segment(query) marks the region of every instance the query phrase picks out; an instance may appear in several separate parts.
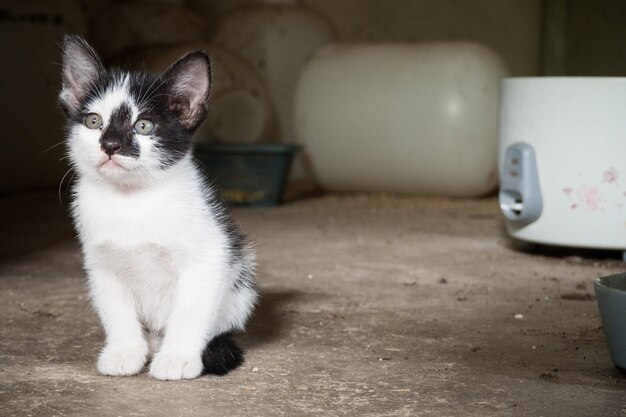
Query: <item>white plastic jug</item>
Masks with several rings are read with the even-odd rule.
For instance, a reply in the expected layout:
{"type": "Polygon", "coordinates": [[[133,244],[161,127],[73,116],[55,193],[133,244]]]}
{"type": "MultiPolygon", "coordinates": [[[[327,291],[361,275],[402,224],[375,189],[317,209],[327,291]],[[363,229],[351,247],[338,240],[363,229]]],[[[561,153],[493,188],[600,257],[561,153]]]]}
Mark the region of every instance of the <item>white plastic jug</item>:
{"type": "Polygon", "coordinates": [[[304,67],[296,91],[294,107],[294,119],[296,136],[310,158],[316,179],[324,188],[332,190],[373,190],[458,196],[480,196],[495,190],[498,181],[497,160],[497,118],[499,83],[507,72],[500,58],[486,47],[473,43],[408,43],[404,44],[335,44],[321,49],[304,67]]]}

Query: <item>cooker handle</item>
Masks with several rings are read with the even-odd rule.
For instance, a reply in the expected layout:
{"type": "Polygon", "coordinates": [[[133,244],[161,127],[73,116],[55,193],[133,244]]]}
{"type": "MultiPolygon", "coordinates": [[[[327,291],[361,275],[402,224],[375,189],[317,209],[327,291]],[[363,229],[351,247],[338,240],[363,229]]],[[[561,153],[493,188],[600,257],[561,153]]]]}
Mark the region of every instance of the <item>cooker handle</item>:
{"type": "Polygon", "coordinates": [[[500,186],[499,201],[502,214],[510,221],[522,225],[527,225],[537,220],[540,216],[543,208],[543,204],[537,169],[537,164],[534,149],[530,144],[520,142],[507,147],[500,168],[500,186]]]}

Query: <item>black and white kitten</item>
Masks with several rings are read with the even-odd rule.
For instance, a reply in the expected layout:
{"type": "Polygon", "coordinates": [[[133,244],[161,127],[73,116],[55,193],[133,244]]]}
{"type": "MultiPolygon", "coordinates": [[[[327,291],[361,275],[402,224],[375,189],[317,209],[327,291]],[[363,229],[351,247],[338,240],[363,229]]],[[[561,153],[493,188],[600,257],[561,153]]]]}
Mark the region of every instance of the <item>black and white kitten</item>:
{"type": "Polygon", "coordinates": [[[160,75],[105,69],[93,49],[79,36],[66,36],[63,46],[62,88],[59,98],[68,120],[67,144],[71,163],[80,176],[74,189],[73,214],[83,250],[91,298],[106,333],[106,343],[97,362],[98,371],[107,375],[130,375],[139,373],[151,357],[149,373],[157,379],[170,380],[196,378],[204,372],[223,374],[242,363],[242,353],[230,337],[231,333],[242,329],[253,308],[257,295],[253,284],[254,255],[241,234],[226,215],[212,189],[206,185],[191,156],[191,141],[194,131],[206,116],[210,84],[209,58],[202,52],[188,53],[160,75]]]}

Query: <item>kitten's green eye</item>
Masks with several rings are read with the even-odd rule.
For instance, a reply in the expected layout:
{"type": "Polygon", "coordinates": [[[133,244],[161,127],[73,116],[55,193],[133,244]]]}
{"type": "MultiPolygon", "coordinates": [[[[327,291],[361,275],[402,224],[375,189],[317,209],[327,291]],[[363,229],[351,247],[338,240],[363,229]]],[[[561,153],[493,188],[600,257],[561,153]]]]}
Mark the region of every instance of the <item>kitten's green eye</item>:
{"type": "Polygon", "coordinates": [[[154,129],[154,125],[151,121],[144,119],[140,119],[135,123],[134,127],[134,131],[139,134],[143,135],[147,135],[151,133],[154,129]]]}
{"type": "Polygon", "coordinates": [[[103,125],[101,116],[99,114],[95,113],[89,113],[84,119],[84,124],[87,128],[92,129],[100,129],[103,125]]]}

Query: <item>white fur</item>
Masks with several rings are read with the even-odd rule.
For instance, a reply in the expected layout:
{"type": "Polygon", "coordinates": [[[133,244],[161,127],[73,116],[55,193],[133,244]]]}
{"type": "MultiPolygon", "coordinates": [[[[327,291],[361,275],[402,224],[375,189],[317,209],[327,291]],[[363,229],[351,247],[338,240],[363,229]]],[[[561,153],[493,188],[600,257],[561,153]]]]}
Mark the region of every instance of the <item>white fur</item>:
{"type": "MultiPolygon", "coordinates": [[[[254,304],[256,295],[252,289],[233,289],[233,282],[247,265],[231,265],[227,234],[207,201],[202,180],[189,155],[165,170],[159,168],[160,158],[149,137],[136,135],[140,150],[140,158],[112,155],[117,164],[101,164],[109,158],[100,148],[99,139],[102,132],[77,125],[70,130],[69,145],[71,159],[81,176],[75,189],[74,214],[83,250],[91,297],[106,332],[106,343],[98,362],[99,372],[109,375],[129,375],[139,373],[153,353],[150,374],[159,379],[195,378],[202,372],[201,351],[213,337],[224,332],[243,328],[254,304]]],[[[105,128],[113,111],[122,103],[129,103],[133,111],[133,124],[139,112],[126,91],[127,80],[122,81],[101,100],[89,103],[89,110],[101,114],[105,128]]]]}

